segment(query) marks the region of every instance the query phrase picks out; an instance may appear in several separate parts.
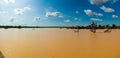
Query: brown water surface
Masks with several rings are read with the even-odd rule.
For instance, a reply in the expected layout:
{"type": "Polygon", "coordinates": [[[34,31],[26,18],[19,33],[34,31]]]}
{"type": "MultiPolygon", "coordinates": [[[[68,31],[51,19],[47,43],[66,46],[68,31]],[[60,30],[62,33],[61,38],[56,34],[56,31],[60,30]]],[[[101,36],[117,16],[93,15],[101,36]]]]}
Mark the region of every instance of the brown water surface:
{"type": "Polygon", "coordinates": [[[120,30],[112,30],[112,32],[110,33],[103,33],[104,30],[98,30],[97,33],[92,33],[88,30],[80,30],[80,32],[76,33],[75,34],[74,30],[68,29],[58,29],[54,28],[52,29],[46,28],[41,29],[40,28],[36,29],[11,29],[3,30],[5,29],[0,29],[0,49],[6,58],[119,58],[120,56],[120,30]]]}

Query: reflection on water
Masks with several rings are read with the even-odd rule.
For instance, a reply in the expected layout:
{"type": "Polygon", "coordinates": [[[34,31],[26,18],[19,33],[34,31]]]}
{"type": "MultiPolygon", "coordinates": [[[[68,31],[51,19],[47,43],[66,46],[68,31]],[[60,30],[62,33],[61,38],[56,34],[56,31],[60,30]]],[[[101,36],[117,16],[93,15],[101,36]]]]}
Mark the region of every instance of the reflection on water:
{"type": "Polygon", "coordinates": [[[92,39],[97,39],[97,37],[96,33],[91,33],[90,35],[92,39]]]}
{"type": "Polygon", "coordinates": [[[114,30],[110,33],[102,33],[103,30],[99,30],[98,33],[92,33],[88,30],[81,30],[77,33],[76,34],[73,30],[65,29],[41,29],[37,28],[39,29],[20,29],[22,30],[16,29],[10,29],[6,30],[2,29],[0,31],[0,49],[6,58],[104,58],[119,58],[120,54],[120,38],[119,33],[120,35],[120,30],[114,30]]]}

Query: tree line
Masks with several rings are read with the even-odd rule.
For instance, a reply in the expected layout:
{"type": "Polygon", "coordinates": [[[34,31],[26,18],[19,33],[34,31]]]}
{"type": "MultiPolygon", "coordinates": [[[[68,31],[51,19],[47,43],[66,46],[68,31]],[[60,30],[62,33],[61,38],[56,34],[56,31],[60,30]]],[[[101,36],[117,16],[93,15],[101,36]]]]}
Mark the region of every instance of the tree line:
{"type": "MultiPolygon", "coordinates": [[[[117,24],[112,24],[112,25],[111,27],[108,23],[107,25],[97,25],[96,29],[107,29],[105,28],[114,29],[120,29],[120,26],[115,25],[117,24]]],[[[91,29],[91,25],[87,25],[89,26],[82,26],[72,27],[72,28],[85,29],[91,29]]]]}
{"type": "MultiPolygon", "coordinates": [[[[2,26],[1,24],[0,28],[8,29],[9,28],[20,28],[18,29],[25,28],[61,28],[74,29],[91,29],[91,25],[85,26],[20,26],[22,25],[16,26],[2,26]]],[[[120,26],[115,25],[117,24],[112,24],[112,25],[111,27],[108,23],[107,25],[97,25],[96,29],[107,29],[105,28],[114,29],[120,29],[120,26]]]]}

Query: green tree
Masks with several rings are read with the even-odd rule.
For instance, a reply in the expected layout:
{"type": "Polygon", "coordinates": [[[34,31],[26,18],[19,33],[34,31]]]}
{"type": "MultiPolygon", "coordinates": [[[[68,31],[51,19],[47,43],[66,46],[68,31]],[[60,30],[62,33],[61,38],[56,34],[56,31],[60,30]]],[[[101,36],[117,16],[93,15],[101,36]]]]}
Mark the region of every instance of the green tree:
{"type": "Polygon", "coordinates": [[[116,28],[117,27],[114,23],[112,26],[112,28],[116,28]]]}
{"type": "Polygon", "coordinates": [[[97,27],[101,29],[103,27],[100,25],[97,27]]]}
{"type": "Polygon", "coordinates": [[[105,29],[105,25],[104,26],[103,24],[102,29],[105,29]]]}
{"type": "Polygon", "coordinates": [[[111,26],[107,25],[106,24],[106,28],[109,28],[111,26]]]}

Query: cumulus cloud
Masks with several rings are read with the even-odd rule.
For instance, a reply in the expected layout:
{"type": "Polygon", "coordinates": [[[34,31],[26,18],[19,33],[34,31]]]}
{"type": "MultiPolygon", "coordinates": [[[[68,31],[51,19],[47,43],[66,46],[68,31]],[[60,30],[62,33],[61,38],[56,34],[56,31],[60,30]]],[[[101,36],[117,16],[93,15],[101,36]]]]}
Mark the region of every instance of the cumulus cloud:
{"type": "Polygon", "coordinates": [[[22,15],[24,12],[24,10],[20,8],[16,8],[15,10],[14,8],[14,13],[18,15],[22,15]]]}
{"type": "Polygon", "coordinates": [[[110,0],[89,0],[91,4],[96,4],[97,5],[105,3],[109,1],[110,0]]]}
{"type": "Polygon", "coordinates": [[[31,10],[31,8],[29,7],[24,7],[23,10],[26,11],[31,10]]]}
{"type": "Polygon", "coordinates": [[[116,2],[120,0],[90,0],[88,1],[92,4],[98,5],[103,4],[107,2],[115,3],[116,2]]]}
{"type": "Polygon", "coordinates": [[[68,19],[63,22],[65,22],[70,23],[68,22],[72,22],[68,19]]]}
{"type": "Polygon", "coordinates": [[[104,16],[102,15],[104,14],[100,13],[93,12],[94,15],[99,16],[104,16]]]}
{"type": "Polygon", "coordinates": [[[15,0],[2,0],[6,3],[15,3],[17,1],[15,0]]]}
{"type": "Polygon", "coordinates": [[[83,11],[87,14],[85,15],[92,16],[103,16],[103,14],[102,13],[98,13],[91,11],[93,10],[87,9],[89,10],[85,10],[83,11]]]}
{"type": "Polygon", "coordinates": [[[116,15],[112,15],[112,18],[118,18],[118,16],[116,15]]]}
{"type": "Polygon", "coordinates": [[[31,10],[31,8],[29,7],[26,7],[22,8],[17,8],[13,10],[15,14],[20,15],[24,14],[25,12],[31,10]]]}
{"type": "Polygon", "coordinates": [[[63,17],[60,12],[46,12],[46,15],[44,16],[49,17],[59,17],[59,18],[63,17]]]}
{"type": "Polygon", "coordinates": [[[93,14],[92,10],[88,9],[89,10],[84,10],[85,13],[89,16],[93,16],[93,14]]]}
{"type": "Polygon", "coordinates": [[[116,11],[112,8],[110,8],[103,6],[99,8],[101,9],[105,12],[110,13],[112,13],[116,11]]]}
{"type": "Polygon", "coordinates": [[[96,21],[104,21],[102,19],[96,18],[92,18],[89,20],[96,21]]]}
{"type": "Polygon", "coordinates": [[[34,17],[33,22],[41,21],[39,20],[42,18],[38,17],[34,17]]]}

